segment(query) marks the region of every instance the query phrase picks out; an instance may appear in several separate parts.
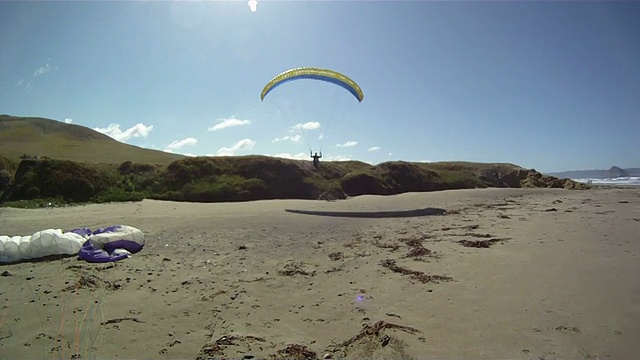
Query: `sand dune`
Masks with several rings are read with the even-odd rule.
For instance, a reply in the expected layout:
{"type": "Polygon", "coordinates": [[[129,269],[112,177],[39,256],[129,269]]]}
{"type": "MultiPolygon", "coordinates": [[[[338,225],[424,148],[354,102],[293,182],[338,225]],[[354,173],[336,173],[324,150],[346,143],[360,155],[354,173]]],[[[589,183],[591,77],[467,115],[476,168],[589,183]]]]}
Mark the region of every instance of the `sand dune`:
{"type": "Polygon", "coordinates": [[[266,358],[329,358],[420,359],[424,358],[523,359],[630,359],[640,354],[640,258],[640,189],[602,189],[579,191],[541,189],[484,189],[402,194],[395,196],[364,196],[336,202],[283,200],[217,204],[199,204],[156,201],[30,210],[0,208],[0,234],[25,236],[46,228],[100,227],[117,223],[143,229],[148,239],[143,251],[126,260],[111,264],[88,264],[73,257],[0,266],[0,352],[3,358],[142,358],[149,359],[266,358]]]}

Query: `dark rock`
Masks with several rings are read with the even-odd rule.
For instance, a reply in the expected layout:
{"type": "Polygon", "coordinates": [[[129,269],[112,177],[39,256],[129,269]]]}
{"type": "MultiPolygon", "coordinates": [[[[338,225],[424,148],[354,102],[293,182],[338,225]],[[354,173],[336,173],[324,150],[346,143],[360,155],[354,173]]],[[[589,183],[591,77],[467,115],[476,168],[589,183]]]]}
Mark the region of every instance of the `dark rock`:
{"type": "Polygon", "coordinates": [[[509,186],[500,179],[500,174],[498,170],[499,169],[491,168],[488,169],[483,169],[479,171],[475,174],[479,179],[485,183],[490,186],[499,187],[504,187],[509,186]]]}
{"type": "Polygon", "coordinates": [[[12,185],[13,181],[13,179],[10,173],[5,169],[1,169],[0,172],[0,191],[6,190],[7,189],[12,185]]]}

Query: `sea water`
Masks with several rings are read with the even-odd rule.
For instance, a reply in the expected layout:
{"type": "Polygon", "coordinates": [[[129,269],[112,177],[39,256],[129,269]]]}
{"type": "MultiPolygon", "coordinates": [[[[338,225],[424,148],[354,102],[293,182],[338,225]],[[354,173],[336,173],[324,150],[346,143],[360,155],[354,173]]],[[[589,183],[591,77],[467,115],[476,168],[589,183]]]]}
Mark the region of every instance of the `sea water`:
{"type": "Polygon", "coordinates": [[[600,185],[605,185],[636,186],[640,186],[640,177],[632,176],[634,177],[624,177],[601,179],[593,179],[589,178],[579,179],[572,179],[575,181],[583,183],[588,183],[600,185]]]}

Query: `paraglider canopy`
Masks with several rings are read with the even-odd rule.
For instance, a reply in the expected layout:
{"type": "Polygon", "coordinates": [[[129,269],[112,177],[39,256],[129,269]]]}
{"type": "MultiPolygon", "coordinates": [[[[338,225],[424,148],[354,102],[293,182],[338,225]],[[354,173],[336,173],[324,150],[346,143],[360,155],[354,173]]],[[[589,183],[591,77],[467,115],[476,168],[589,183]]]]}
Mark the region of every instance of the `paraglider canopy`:
{"type": "Polygon", "coordinates": [[[301,79],[308,79],[324,81],[336,84],[342,87],[348,91],[360,102],[362,102],[364,96],[362,91],[358,84],[345,75],[333,70],[313,67],[302,67],[288,70],[281,73],[268,82],[262,91],[261,96],[262,101],[270,91],[286,82],[301,79]]]}
{"type": "MultiPolygon", "coordinates": [[[[347,76],[334,70],[315,67],[297,67],[284,71],[273,78],[263,87],[260,98],[263,102],[278,108],[275,117],[283,120],[287,125],[288,135],[272,140],[275,142],[287,140],[308,146],[309,152],[323,149],[322,143],[327,140],[328,129],[334,124],[339,126],[344,118],[345,112],[357,102],[352,101],[354,96],[359,104],[364,98],[363,91],[357,83],[347,76]],[[291,84],[277,90],[268,101],[263,101],[274,89],[285,83],[291,84]],[[298,83],[302,79],[316,80],[309,82],[303,81],[298,83]],[[348,96],[343,90],[347,90],[352,96],[348,96]]],[[[344,130],[335,134],[345,134],[344,130]]],[[[298,157],[305,153],[297,153],[298,157]]],[[[313,162],[317,165],[318,159],[313,162]]]]}

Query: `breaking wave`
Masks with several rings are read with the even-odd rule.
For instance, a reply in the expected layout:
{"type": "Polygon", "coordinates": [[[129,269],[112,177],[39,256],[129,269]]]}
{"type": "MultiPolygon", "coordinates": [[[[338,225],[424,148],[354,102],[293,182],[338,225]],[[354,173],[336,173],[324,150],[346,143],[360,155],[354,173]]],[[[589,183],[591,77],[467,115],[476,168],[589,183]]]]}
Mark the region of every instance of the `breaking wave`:
{"type": "Polygon", "coordinates": [[[572,179],[575,181],[583,183],[589,183],[603,185],[613,185],[636,186],[640,186],[640,177],[633,176],[635,177],[622,177],[616,178],[598,179],[592,178],[572,179]]]}

